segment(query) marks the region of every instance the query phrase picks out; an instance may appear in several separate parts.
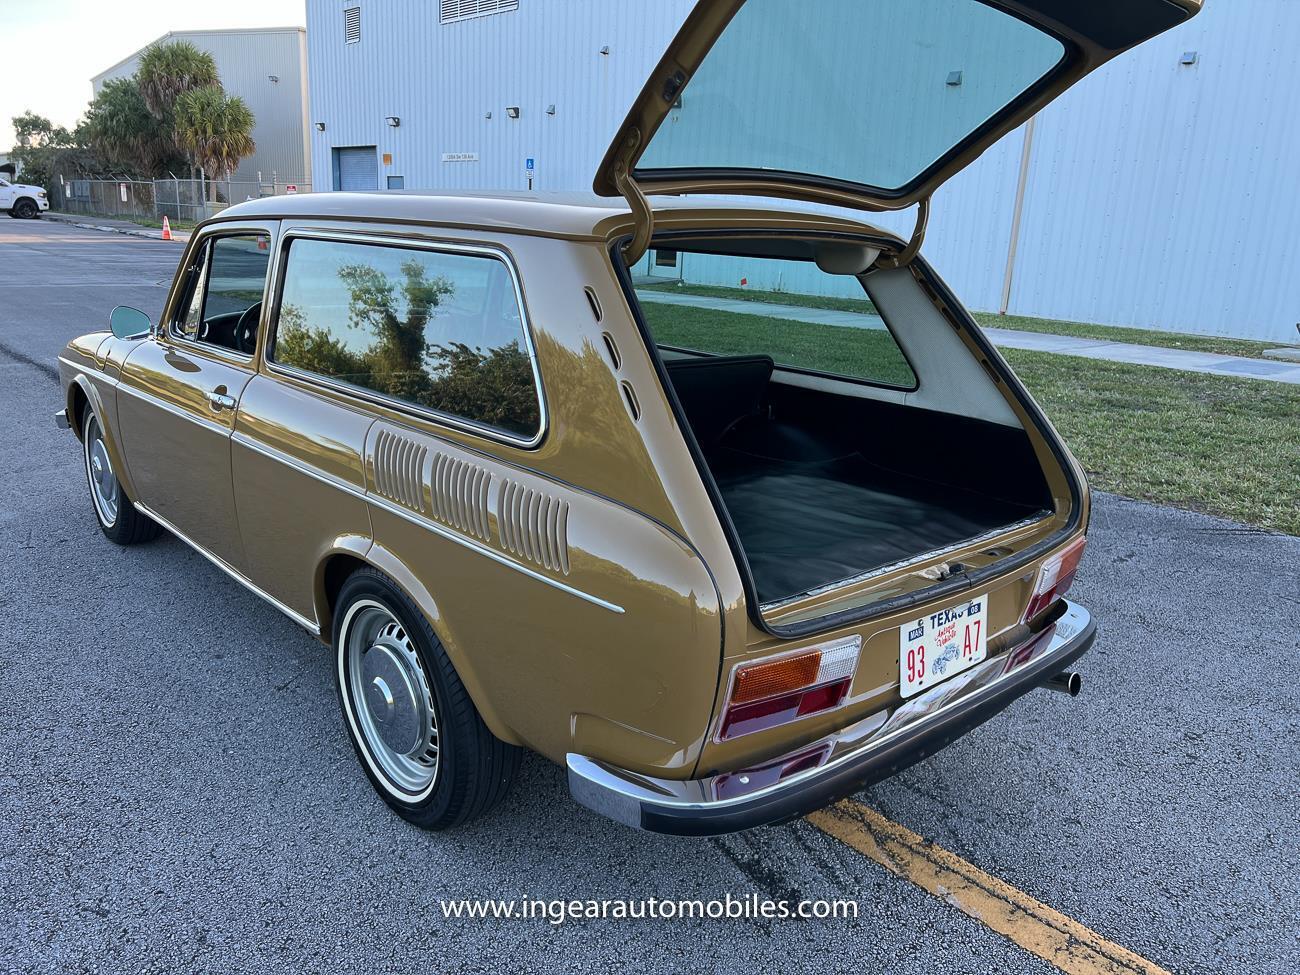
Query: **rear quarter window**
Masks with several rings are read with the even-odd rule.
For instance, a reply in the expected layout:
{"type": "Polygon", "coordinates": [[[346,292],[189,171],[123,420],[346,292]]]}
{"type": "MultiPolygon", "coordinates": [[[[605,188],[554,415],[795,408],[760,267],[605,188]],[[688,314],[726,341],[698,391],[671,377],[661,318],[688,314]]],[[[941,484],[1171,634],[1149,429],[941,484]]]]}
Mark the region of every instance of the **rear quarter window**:
{"type": "Polygon", "coordinates": [[[274,340],[268,357],[275,363],[317,376],[364,394],[373,394],[529,441],[541,434],[540,394],[512,272],[503,260],[489,254],[302,237],[289,239],[274,340]]]}

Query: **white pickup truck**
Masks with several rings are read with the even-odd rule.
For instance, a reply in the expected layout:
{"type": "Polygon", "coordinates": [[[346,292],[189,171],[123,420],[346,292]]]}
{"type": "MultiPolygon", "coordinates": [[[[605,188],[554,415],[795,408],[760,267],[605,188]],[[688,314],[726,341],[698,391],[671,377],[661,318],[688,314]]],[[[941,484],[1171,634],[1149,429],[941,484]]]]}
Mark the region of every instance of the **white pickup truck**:
{"type": "Polygon", "coordinates": [[[0,211],[5,211],[12,217],[22,219],[38,218],[41,213],[49,209],[49,204],[46,191],[38,186],[17,183],[13,183],[4,177],[0,177],[0,211]]]}

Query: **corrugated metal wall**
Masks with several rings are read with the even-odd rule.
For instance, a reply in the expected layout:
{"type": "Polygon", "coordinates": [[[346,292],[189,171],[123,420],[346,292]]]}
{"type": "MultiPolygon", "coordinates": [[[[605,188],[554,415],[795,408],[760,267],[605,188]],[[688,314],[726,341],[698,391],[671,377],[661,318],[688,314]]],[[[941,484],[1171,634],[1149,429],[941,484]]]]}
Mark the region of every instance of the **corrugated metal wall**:
{"type": "MultiPolygon", "coordinates": [[[[311,161],[306,134],[306,44],[303,28],[171,32],[159,40],[186,41],[214,55],[224,90],[245,100],[255,119],[253,135],[256,146],[255,153],[242,161],[235,174],[235,180],[257,180],[259,171],[268,184],[274,172],[279,182],[311,182],[311,161]]],[[[135,74],[139,52],[91,79],[96,93],[106,80],[135,74]]]]}
{"type": "MultiPolygon", "coordinates": [[[[1300,221],[1295,159],[1300,158],[1300,116],[1291,106],[1300,87],[1300,4],[1294,0],[1210,0],[1201,16],[1098,71],[1038,117],[1035,130],[1008,311],[1019,314],[1294,342],[1300,315],[1300,247],[1292,230],[1300,221]],[[1183,51],[1197,51],[1195,65],[1179,64],[1183,51]]],[[[328,188],[333,147],[376,146],[380,177],[401,176],[407,188],[526,189],[525,159],[536,159],[535,190],[587,190],[609,138],[693,0],[636,3],[593,0],[520,0],[519,10],[443,25],[432,0],[307,0],[311,122],[325,122],[325,131],[310,130],[318,189],[328,188]],[[344,44],[343,10],[361,8],[361,41],[344,44]],[[444,161],[444,154],[470,154],[474,161],[444,161]]],[[[1024,133],[1013,132],[936,195],[924,253],[973,309],[997,311],[1001,302],[1024,133]]],[[[906,234],[911,214],[885,214],[876,221],[906,234]]]]}

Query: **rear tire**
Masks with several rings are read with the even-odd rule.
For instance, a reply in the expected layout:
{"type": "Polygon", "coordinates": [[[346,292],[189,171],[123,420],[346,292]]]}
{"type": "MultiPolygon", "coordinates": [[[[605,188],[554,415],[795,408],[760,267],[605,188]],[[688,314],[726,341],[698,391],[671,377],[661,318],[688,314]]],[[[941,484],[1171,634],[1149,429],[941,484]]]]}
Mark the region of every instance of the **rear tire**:
{"type": "Polygon", "coordinates": [[[83,413],[81,429],[84,463],[93,508],[98,523],[105,536],[115,543],[123,546],[136,544],[157,538],[162,529],[158,524],[136,509],[117,478],[106,447],[103,430],[92,408],[88,404],[83,413]]]}
{"type": "Polygon", "coordinates": [[[36,202],[30,198],[22,198],[15,202],[11,211],[11,216],[20,219],[33,219],[39,216],[40,211],[36,202]]]}
{"type": "Polygon", "coordinates": [[[371,568],[361,568],[345,581],[337,601],[333,631],[336,683],[345,726],[363,768],[376,791],[399,816],[424,829],[439,830],[457,826],[483,815],[507,795],[523,751],[496,738],[487,728],[424,614],[407,594],[383,574],[371,568]]]}

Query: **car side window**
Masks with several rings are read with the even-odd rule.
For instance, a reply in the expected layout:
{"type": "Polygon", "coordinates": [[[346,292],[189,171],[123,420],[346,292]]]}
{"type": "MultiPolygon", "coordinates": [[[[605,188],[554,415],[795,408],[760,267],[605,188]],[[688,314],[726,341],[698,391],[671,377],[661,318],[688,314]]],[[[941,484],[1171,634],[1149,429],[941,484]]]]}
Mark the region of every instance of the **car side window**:
{"type": "Polygon", "coordinates": [[[274,362],[342,384],[530,440],[541,431],[541,400],[514,279],[505,261],[491,254],[308,238],[292,239],[285,262],[274,344],[268,355],[274,362]]]}
{"type": "Polygon", "coordinates": [[[268,235],[257,233],[220,236],[207,241],[192,267],[187,299],[182,313],[173,328],[178,337],[243,355],[251,355],[255,348],[270,253],[268,235]]]}

